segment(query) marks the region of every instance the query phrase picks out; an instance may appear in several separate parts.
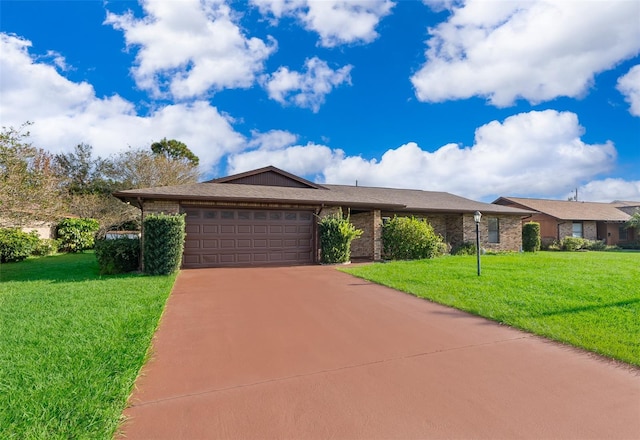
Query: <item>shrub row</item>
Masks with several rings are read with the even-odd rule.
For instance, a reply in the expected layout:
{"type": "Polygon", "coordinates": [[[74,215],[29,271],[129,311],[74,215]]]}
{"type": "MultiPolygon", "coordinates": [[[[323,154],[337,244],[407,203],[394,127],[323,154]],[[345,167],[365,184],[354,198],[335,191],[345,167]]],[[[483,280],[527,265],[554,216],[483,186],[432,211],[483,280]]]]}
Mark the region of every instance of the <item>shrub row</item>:
{"type": "Polygon", "coordinates": [[[57,240],[47,239],[40,239],[36,232],[24,232],[17,228],[4,228],[0,230],[0,261],[1,263],[22,261],[31,255],[40,256],[52,255],[58,251],[59,243],[57,240]]]}
{"type": "Polygon", "coordinates": [[[606,250],[607,246],[604,241],[596,240],[590,240],[577,237],[567,237],[556,241],[549,246],[549,250],[562,251],[575,251],[586,250],[599,251],[606,250]]]}

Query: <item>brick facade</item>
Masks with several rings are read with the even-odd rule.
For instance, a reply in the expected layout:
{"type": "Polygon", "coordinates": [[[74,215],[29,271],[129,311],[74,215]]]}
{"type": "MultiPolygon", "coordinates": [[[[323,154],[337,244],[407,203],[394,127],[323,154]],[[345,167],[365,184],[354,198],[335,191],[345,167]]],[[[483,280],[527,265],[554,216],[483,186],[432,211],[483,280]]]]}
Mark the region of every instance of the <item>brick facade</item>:
{"type": "Polygon", "coordinates": [[[161,213],[171,215],[180,213],[180,206],[177,201],[159,200],[151,200],[149,201],[144,201],[144,205],[143,214],[159,214],[161,213]]]}
{"type": "Polygon", "coordinates": [[[353,241],[351,245],[351,256],[354,258],[364,258],[376,261],[381,260],[382,248],[382,220],[380,210],[373,210],[373,211],[357,213],[350,216],[352,224],[358,229],[363,231],[361,237],[353,241]]]}
{"type": "MultiPolygon", "coordinates": [[[[583,238],[590,240],[597,240],[597,222],[593,221],[582,221],[583,233],[583,238]]],[[[573,222],[569,222],[558,223],[559,239],[573,236],[573,222]]]]}

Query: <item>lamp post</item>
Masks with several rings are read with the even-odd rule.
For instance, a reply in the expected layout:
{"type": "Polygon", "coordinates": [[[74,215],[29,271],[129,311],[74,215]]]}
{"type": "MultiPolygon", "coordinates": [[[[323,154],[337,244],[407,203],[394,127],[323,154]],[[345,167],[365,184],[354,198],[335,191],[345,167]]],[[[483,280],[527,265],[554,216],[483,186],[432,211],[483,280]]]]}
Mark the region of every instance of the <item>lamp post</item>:
{"type": "Polygon", "coordinates": [[[480,248],[479,229],[479,225],[481,220],[482,214],[478,211],[477,210],[474,214],[474,219],[476,227],[476,242],[477,264],[477,275],[479,276],[481,275],[480,254],[480,248]]]}

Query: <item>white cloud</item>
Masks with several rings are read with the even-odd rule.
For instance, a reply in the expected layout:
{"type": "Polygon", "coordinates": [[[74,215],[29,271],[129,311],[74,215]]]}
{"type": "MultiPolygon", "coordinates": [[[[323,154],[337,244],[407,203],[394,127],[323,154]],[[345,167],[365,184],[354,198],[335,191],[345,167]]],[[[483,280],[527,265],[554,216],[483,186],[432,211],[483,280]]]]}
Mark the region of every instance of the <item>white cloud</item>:
{"type": "Polygon", "coordinates": [[[297,140],[298,136],[287,131],[281,130],[271,130],[265,133],[253,132],[251,141],[247,144],[251,148],[259,148],[265,150],[274,150],[283,148],[294,144],[297,140]]]}
{"type": "Polygon", "coordinates": [[[284,16],[292,16],[297,17],[307,30],[317,32],[320,37],[320,44],[325,47],[334,47],[342,44],[359,43],[368,43],[379,37],[375,29],[382,18],[389,14],[395,3],[388,0],[250,0],[253,4],[257,6],[263,15],[272,15],[276,21],[284,16]]]}
{"type": "MultiPolygon", "coordinates": [[[[608,179],[592,181],[578,188],[578,199],[584,201],[609,202],[616,200],[633,201],[640,201],[640,181],[628,181],[617,178],[608,178],[608,179]]],[[[566,197],[567,199],[572,194],[567,194],[566,197]]]]}
{"type": "Polygon", "coordinates": [[[272,165],[297,175],[304,176],[314,176],[320,173],[333,163],[341,161],[345,153],[341,150],[333,150],[326,146],[310,143],[304,146],[298,145],[291,146],[276,150],[272,149],[264,148],[232,155],[228,159],[228,174],[233,174],[270,165],[272,165]]]}
{"type": "Polygon", "coordinates": [[[257,75],[263,70],[263,63],[276,47],[272,38],[267,44],[262,39],[245,37],[238,26],[233,22],[232,11],[223,0],[185,0],[177,1],[155,0],[141,0],[146,16],[140,19],[135,18],[131,12],[121,15],[108,13],[105,23],[123,31],[128,47],[137,47],[136,65],[132,71],[138,87],[151,92],[156,96],[163,96],[168,90],[173,97],[180,99],[197,97],[226,88],[246,88],[253,84],[257,75]]]}
{"type": "Polygon", "coordinates": [[[629,70],[626,74],[618,79],[617,85],[617,89],[625,96],[625,100],[630,104],[630,113],[635,116],[640,116],[640,65],[636,65],[629,70]]]}
{"type": "Polygon", "coordinates": [[[193,152],[200,157],[203,170],[214,165],[226,154],[239,151],[244,145],[244,138],[232,129],[231,119],[220,114],[217,109],[202,101],[186,104],[170,105],[159,109],[146,116],[138,116],[134,105],[117,95],[102,99],[97,97],[92,86],[86,82],[78,83],[72,82],[60,75],[54,67],[34,59],[28,52],[31,43],[21,38],[0,33],[0,51],[3,55],[0,59],[0,97],[0,125],[18,127],[28,120],[35,123],[30,128],[32,144],[55,153],[72,150],[78,143],[87,143],[93,146],[95,155],[107,156],[129,146],[146,147],[163,137],[174,138],[186,143],[193,152]]]}
{"type": "MultiPolygon", "coordinates": [[[[561,96],[576,97],[584,95],[592,84],[595,74],[612,68],[620,61],[634,56],[640,52],[640,27],[637,20],[640,15],[640,2],[625,0],[593,1],[588,2],[544,0],[494,1],[468,0],[463,6],[452,6],[452,13],[448,20],[429,30],[430,37],[427,42],[426,62],[411,79],[419,100],[430,102],[440,102],[453,99],[463,99],[475,96],[485,97],[495,106],[508,106],[521,97],[535,104],[561,96]]],[[[439,2],[440,6],[451,4],[439,2]]]]}
{"type": "Polygon", "coordinates": [[[294,173],[309,176],[320,176],[320,180],[329,183],[354,184],[356,180],[363,186],[414,188],[448,192],[476,199],[492,200],[501,195],[557,196],[587,180],[611,170],[615,164],[616,150],[610,141],[600,144],[586,144],[580,139],[584,131],[574,113],[549,110],[513,115],[502,122],[493,121],[476,129],[474,146],[466,147],[455,144],[448,144],[429,152],[412,142],[386,152],[379,158],[368,160],[358,156],[345,156],[343,151],[316,144],[288,146],[284,145],[279,149],[260,149],[231,156],[229,160],[230,172],[237,172],[272,164],[294,173]]]}
{"type": "Polygon", "coordinates": [[[325,97],[334,88],[344,83],[351,84],[350,72],[352,68],[351,64],[335,70],[331,69],[326,62],[316,57],[305,60],[305,72],[292,71],[285,67],[281,67],[271,75],[265,76],[262,80],[270,98],[283,104],[287,103],[298,107],[309,108],[314,112],[318,112],[320,107],[325,101],[325,97]]]}

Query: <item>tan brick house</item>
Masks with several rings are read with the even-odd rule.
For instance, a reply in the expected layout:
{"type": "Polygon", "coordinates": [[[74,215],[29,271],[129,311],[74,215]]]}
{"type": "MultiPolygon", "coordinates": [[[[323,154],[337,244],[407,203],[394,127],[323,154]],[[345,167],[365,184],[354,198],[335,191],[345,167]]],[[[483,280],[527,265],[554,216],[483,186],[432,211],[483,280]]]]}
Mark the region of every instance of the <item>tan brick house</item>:
{"type": "Polygon", "coordinates": [[[554,200],[510,197],[501,197],[492,203],[501,205],[536,211],[532,216],[524,221],[532,221],[540,223],[542,242],[546,244],[567,237],[578,237],[587,239],[604,241],[608,245],[616,245],[636,241],[637,230],[625,228],[625,222],[629,220],[631,213],[640,206],[640,202],[616,202],[610,203],[554,200]]]}
{"type": "Polygon", "coordinates": [[[184,268],[279,264],[310,264],[319,261],[317,221],[320,217],[340,211],[350,214],[350,218],[356,227],[363,230],[363,236],[352,243],[352,259],[380,260],[382,256],[382,221],[397,215],[411,215],[427,219],[446,242],[454,246],[469,241],[475,241],[475,224],[472,213],[479,211],[483,214],[480,230],[482,248],[494,250],[519,251],[521,247],[521,220],[532,212],[522,209],[478,202],[443,192],[341,185],[317,184],[271,166],[196,184],[118,191],[115,196],[142,209],[144,215],[150,213],[186,213],[186,237],[183,264],[184,268]]]}

